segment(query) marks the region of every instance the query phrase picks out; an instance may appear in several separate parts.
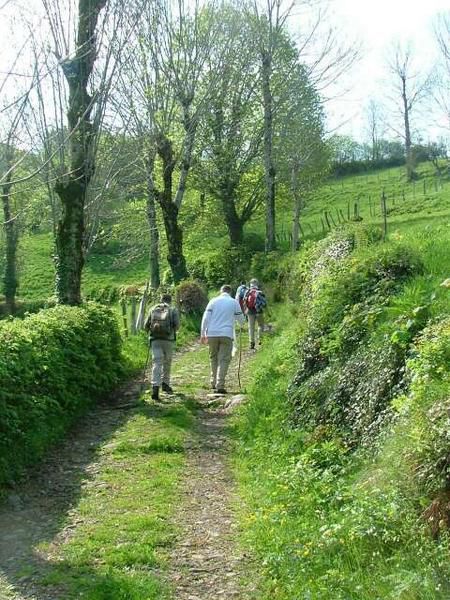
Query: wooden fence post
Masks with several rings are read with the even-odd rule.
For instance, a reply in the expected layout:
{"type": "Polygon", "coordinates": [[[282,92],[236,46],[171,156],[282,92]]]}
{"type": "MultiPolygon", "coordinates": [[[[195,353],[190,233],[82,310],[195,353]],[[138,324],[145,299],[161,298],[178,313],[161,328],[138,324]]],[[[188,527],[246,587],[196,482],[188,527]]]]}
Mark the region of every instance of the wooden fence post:
{"type": "Polygon", "coordinates": [[[128,337],[128,331],[127,314],[127,310],[126,299],[122,298],[120,302],[121,307],[122,311],[122,317],[125,337],[128,337]]]}
{"type": "Polygon", "coordinates": [[[383,190],[381,198],[381,210],[383,218],[383,241],[385,241],[387,236],[387,214],[386,201],[386,197],[384,189],[383,190]]]}
{"type": "Polygon", "coordinates": [[[130,316],[131,322],[131,333],[132,335],[136,335],[137,331],[136,326],[136,316],[137,310],[136,312],[137,304],[137,299],[136,295],[132,295],[130,299],[131,303],[131,318],[130,316]]]}

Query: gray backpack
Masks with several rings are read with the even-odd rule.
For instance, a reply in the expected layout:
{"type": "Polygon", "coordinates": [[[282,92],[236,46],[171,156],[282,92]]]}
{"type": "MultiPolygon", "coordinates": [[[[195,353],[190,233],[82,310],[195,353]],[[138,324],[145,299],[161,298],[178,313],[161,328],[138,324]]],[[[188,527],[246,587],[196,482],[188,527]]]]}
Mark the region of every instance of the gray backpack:
{"type": "Polygon", "coordinates": [[[151,312],[150,316],[149,331],[152,338],[157,339],[173,339],[174,335],[174,330],[172,322],[172,314],[169,305],[165,304],[161,304],[154,307],[151,312]]]}

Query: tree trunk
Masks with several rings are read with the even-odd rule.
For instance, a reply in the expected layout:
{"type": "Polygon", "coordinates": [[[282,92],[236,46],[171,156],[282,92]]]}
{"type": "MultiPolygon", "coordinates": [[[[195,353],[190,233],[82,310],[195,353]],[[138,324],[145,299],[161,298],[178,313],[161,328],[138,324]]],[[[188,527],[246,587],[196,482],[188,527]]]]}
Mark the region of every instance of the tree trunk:
{"type": "Polygon", "coordinates": [[[8,180],[2,187],[2,199],[4,220],[5,242],[5,271],[3,283],[3,288],[5,297],[6,313],[12,316],[15,312],[16,292],[18,287],[17,272],[17,256],[18,234],[16,220],[13,218],[10,204],[11,178],[11,172],[8,176],[8,180]]]}
{"type": "Polygon", "coordinates": [[[412,152],[412,144],[410,128],[409,106],[406,89],[406,76],[402,76],[402,96],[404,115],[405,141],[406,174],[407,178],[407,181],[411,181],[415,178],[414,168],[414,164],[412,152]]]}
{"type": "Polygon", "coordinates": [[[271,70],[271,58],[270,53],[262,53],[262,83],[264,114],[264,160],[266,191],[266,251],[271,251],[276,248],[275,225],[275,177],[276,173],[273,158],[273,100],[270,86],[271,70]]]}
{"type": "Polygon", "coordinates": [[[150,284],[153,289],[158,289],[160,285],[160,263],[159,240],[159,234],[156,215],[156,204],[155,200],[156,196],[156,192],[153,177],[154,160],[152,156],[148,158],[146,167],[147,169],[147,201],[146,205],[147,211],[147,218],[149,227],[150,245],[149,259],[150,267],[150,284]]]}
{"type": "Polygon", "coordinates": [[[188,273],[185,258],[183,254],[183,233],[178,224],[178,216],[179,210],[177,205],[172,199],[173,174],[175,166],[173,155],[172,142],[167,138],[162,135],[158,141],[157,148],[163,164],[163,191],[158,193],[158,198],[162,211],[168,247],[168,254],[167,259],[171,269],[174,282],[175,284],[188,277],[188,273]]]}
{"type": "Polygon", "coordinates": [[[243,242],[243,223],[238,214],[237,213],[234,199],[222,195],[222,206],[231,246],[240,246],[243,242]]]}
{"type": "Polygon", "coordinates": [[[243,241],[243,227],[244,221],[240,217],[236,209],[236,192],[237,182],[234,180],[229,171],[225,170],[224,171],[216,189],[219,195],[222,207],[224,217],[227,228],[231,246],[239,246],[243,241]]]}
{"type": "Polygon", "coordinates": [[[76,305],[81,302],[81,276],[84,263],[83,247],[84,229],[84,211],[86,191],[95,169],[95,163],[93,153],[96,131],[91,121],[92,99],[87,91],[89,78],[92,72],[96,56],[96,43],[95,34],[99,13],[108,0],[79,0],[76,51],[74,58],[62,61],[61,65],[69,87],[69,105],[67,114],[70,138],[70,173],[64,180],[57,183],[55,189],[62,203],[62,213],[56,230],[56,291],[58,303],[76,305]]]}
{"type": "Polygon", "coordinates": [[[302,206],[301,196],[300,196],[296,180],[296,174],[295,169],[292,169],[291,178],[291,191],[293,196],[294,202],[293,216],[292,237],[292,250],[295,251],[299,250],[300,246],[300,218],[302,206]]]}
{"type": "Polygon", "coordinates": [[[183,125],[185,133],[185,137],[182,150],[180,170],[180,176],[177,190],[174,202],[179,210],[180,209],[186,188],[187,178],[190,170],[195,141],[195,137],[197,126],[196,120],[190,116],[189,105],[183,107],[183,125]]]}
{"type": "Polygon", "coordinates": [[[75,180],[70,183],[54,187],[61,201],[62,208],[60,219],[57,225],[56,238],[56,289],[57,299],[60,304],[77,305],[81,303],[81,279],[84,262],[83,246],[84,232],[84,213],[85,195],[84,186],[79,184],[75,180]]]}
{"type": "Polygon", "coordinates": [[[178,224],[178,209],[174,202],[161,204],[168,246],[168,254],[167,259],[171,269],[174,283],[178,283],[189,276],[183,251],[183,233],[178,224]]]}

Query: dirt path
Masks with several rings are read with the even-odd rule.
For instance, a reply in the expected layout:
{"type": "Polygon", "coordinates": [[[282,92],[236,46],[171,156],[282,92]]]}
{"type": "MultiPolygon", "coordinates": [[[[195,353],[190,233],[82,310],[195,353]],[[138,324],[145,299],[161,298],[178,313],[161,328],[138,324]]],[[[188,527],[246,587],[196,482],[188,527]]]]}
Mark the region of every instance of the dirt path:
{"type": "MultiPolygon", "coordinates": [[[[59,587],[39,584],[46,572],[51,570],[50,558],[35,549],[39,544],[56,540],[61,544],[72,535],[78,521],[77,508],[78,501],[85,485],[96,486],[96,476],[104,466],[100,449],[128,419],[127,407],[138,399],[141,384],[134,383],[119,391],[112,405],[98,407],[82,420],[63,443],[52,451],[36,472],[10,494],[5,505],[0,508],[0,600],[65,600],[64,590],[59,587]]],[[[250,587],[244,589],[240,587],[241,576],[246,568],[246,558],[239,551],[235,543],[236,531],[233,521],[232,504],[235,499],[235,490],[228,461],[229,443],[227,432],[228,415],[220,404],[210,402],[204,390],[195,395],[199,405],[196,435],[189,443],[182,495],[183,500],[174,519],[181,532],[170,555],[168,573],[160,574],[170,582],[176,600],[201,600],[227,598],[250,600],[252,596],[250,587]]],[[[204,366],[197,364],[195,359],[189,359],[189,367],[178,379],[177,385],[181,388],[200,372],[207,379],[204,366]]],[[[236,361],[230,371],[230,380],[236,381],[236,361]]]]}
{"type": "Polygon", "coordinates": [[[53,449],[26,482],[20,484],[8,497],[5,505],[0,508],[0,600],[64,600],[61,591],[50,586],[40,587],[35,583],[49,567],[47,557],[42,556],[35,548],[40,543],[70,536],[71,530],[69,526],[61,530],[61,522],[73,514],[72,528],[76,522],[76,506],[83,487],[93,481],[102,466],[96,452],[127,419],[126,411],[120,408],[137,398],[140,388],[139,382],[128,385],[119,391],[113,403],[107,406],[99,406],[82,419],[70,433],[64,442],[53,449]]]}
{"type": "MultiPolygon", "coordinates": [[[[197,439],[190,451],[184,479],[184,500],[176,517],[177,523],[183,533],[179,538],[171,554],[169,575],[177,600],[197,600],[234,599],[249,600],[252,596],[252,586],[249,584],[243,587],[244,575],[248,567],[248,560],[239,549],[236,542],[237,531],[233,519],[232,503],[236,501],[234,484],[229,463],[229,438],[227,431],[228,412],[223,409],[224,399],[208,401],[205,395],[199,397],[201,408],[198,419],[197,439]]],[[[230,379],[236,379],[236,373],[230,373],[230,379]]]]}

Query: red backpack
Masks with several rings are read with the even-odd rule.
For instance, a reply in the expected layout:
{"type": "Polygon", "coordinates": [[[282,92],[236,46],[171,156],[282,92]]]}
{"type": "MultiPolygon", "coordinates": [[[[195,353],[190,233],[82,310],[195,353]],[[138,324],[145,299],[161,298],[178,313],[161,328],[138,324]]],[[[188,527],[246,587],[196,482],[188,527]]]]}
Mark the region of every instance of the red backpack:
{"type": "Polygon", "coordinates": [[[255,288],[250,288],[246,293],[244,299],[244,304],[246,308],[252,310],[256,310],[257,298],[259,292],[260,291],[255,288]]]}

